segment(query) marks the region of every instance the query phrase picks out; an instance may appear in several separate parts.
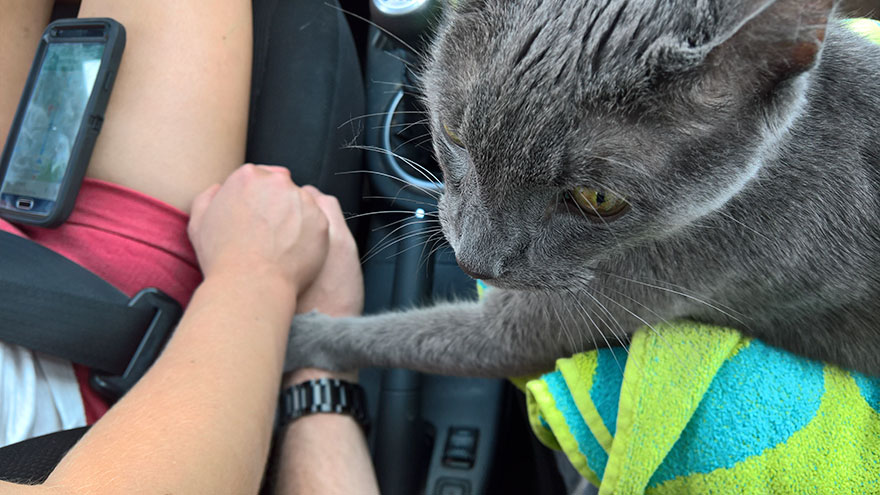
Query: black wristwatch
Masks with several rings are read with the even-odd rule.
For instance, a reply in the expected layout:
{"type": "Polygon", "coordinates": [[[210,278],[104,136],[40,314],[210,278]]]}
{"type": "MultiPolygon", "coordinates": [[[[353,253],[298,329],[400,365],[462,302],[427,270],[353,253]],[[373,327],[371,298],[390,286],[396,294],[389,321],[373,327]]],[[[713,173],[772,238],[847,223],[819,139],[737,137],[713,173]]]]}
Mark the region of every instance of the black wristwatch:
{"type": "Polygon", "coordinates": [[[369,429],[369,423],[364,390],[360,385],[336,379],[323,378],[315,380],[310,380],[290,387],[283,391],[280,398],[279,417],[279,426],[284,427],[292,421],[304,416],[317,413],[329,413],[346,414],[352,416],[365,432],[369,429]]]}

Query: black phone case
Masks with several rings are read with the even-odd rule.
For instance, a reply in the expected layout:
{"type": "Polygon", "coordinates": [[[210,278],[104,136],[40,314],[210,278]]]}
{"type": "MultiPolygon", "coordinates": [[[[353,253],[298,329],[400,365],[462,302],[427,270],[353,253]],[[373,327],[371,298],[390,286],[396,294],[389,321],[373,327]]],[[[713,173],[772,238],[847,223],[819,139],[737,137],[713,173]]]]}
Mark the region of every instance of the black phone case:
{"type": "MultiPolygon", "coordinates": [[[[115,20],[107,18],[90,18],[86,19],[63,19],[51,23],[44,32],[39,46],[0,159],[0,180],[4,180],[14,144],[17,140],[28,104],[49,45],[55,38],[54,33],[60,28],[101,28],[105,30],[105,47],[93,90],[85,109],[76,139],[72,147],[69,163],[60,187],[54,210],[47,216],[26,213],[0,207],[0,217],[11,221],[44,227],[56,227],[65,221],[71,213],[88,166],[95,143],[102,126],[106,109],[125,46],[125,31],[123,26],[115,20]]],[[[94,37],[65,37],[63,43],[96,41],[94,37]]]]}

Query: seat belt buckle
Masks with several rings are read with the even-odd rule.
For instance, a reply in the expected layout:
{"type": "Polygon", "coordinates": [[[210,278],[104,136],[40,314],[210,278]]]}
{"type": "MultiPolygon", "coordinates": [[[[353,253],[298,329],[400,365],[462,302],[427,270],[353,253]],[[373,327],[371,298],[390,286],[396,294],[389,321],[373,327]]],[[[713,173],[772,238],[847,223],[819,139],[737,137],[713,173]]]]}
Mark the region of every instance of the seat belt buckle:
{"type": "Polygon", "coordinates": [[[110,403],[114,403],[133,387],[136,382],[141,378],[155,361],[163,349],[177,325],[183,312],[179,303],[168,295],[156,288],[147,288],[138,293],[130,299],[128,306],[148,310],[153,309],[155,313],[124,372],[118,376],[105,374],[92,370],[90,378],[90,386],[110,403]]]}

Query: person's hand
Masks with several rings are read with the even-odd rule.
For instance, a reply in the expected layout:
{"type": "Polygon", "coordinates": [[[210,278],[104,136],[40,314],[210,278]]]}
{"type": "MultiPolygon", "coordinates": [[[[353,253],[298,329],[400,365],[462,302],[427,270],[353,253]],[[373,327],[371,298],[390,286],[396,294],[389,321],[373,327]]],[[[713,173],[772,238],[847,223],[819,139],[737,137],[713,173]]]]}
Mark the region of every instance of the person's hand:
{"type": "Polygon", "coordinates": [[[248,165],[239,168],[221,185],[214,185],[194,199],[188,232],[205,278],[220,274],[231,273],[239,277],[279,277],[295,295],[311,284],[324,264],[329,242],[327,218],[315,201],[314,197],[292,183],[287,168],[248,165]]]}
{"type": "Polygon", "coordinates": [[[318,206],[325,214],[329,223],[329,246],[326,260],[312,285],[299,297],[297,305],[297,314],[315,311],[334,317],[353,316],[359,315],[363,311],[364,295],[363,277],[356,243],[346,224],[339,202],[335,197],[323,194],[317,189],[311,186],[303,186],[303,191],[312,197],[318,206]]]}
{"type": "MultiPolygon", "coordinates": [[[[363,277],[356,243],[346,224],[339,202],[335,197],[323,194],[317,189],[311,186],[304,186],[303,190],[314,198],[317,204],[328,218],[330,243],[327,259],[312,285],[298,298],[297,313],[305,313],[315,310],[330,316],[338,317],[359,315],[363,309],[364,295],[363,277]]],[[[316,369],[304,368],[287,374],[284,379],[284,387],[291,386],[309,380],[323,378],[335,378],[357,383],[357,371],[333,372],[316,369]]]]}

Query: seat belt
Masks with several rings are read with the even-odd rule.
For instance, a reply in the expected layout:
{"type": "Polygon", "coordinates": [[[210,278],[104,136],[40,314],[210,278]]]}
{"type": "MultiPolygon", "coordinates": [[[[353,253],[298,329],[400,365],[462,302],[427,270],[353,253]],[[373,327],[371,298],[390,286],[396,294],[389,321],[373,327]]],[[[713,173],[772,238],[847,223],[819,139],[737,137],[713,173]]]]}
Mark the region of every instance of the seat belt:
{"type": "Polygon", "coordinates": [[[0,448],[0,481],[31,485],[42,484],[66,454],[87,431],[90,427],[82,427],[74,429],[61,431],[26,440],[0,448]]]}
{"type": "Polygon", "coordinates": [[[31,241],[6,232],[0,232],[0,340],[87,366],[98,372],[92,374],[91,385],[111,402],[119,398],[143,375],[158,355],[179,320],[182,310],[177,302],[157,289],[145,289],[131,298],[88,270],[60,255],[31,241]]]}

